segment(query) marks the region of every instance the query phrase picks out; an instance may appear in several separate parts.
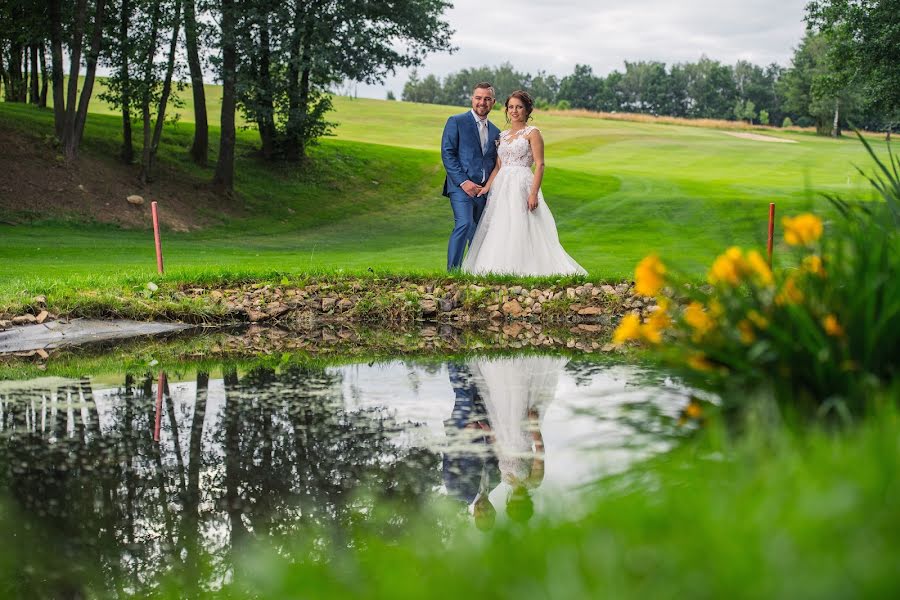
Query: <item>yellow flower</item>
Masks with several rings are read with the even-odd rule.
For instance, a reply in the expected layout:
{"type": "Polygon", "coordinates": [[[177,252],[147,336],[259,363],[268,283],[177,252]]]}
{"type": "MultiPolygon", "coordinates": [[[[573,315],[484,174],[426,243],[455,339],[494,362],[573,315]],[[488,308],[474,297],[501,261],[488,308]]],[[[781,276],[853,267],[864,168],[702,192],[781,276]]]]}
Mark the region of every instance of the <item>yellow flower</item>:
{"type": "Polygon", "coordinates": [[[768,327],[769,323],[768,319],[761,314],[755,310],[750,310],[747,315],[747,319],[755,325],[757,329],[764,330],[768,327]]]}
{"type": "Polygon", "coordinates": [[[712,265],[710,272],[708,276],[708,280],[711,284],[726,283],[732,285],[737,285],[744,270],[744,260],[740,248],[735,247],[731,247],[723,254],[716,258],[712,265]]]}
{"type": "Polygon", "coordinates": [[[790,245],[807,245],[819,239],[822,233],[823,228],[821,219],[810,213],[805,213],[793,218],[785,217],[782,220],[785,241],[790,245]]]}
{"type": "Polygon", "coordinates": [[[748,252],[747,257],[747,264],[759,283],[763,285],[771,285],[773,282],[773,277],[772,272],[768,264],[758,252],[753,250],[748,252]]]}
{"type": "Polygon", "coordinates": [[[693,328],[694,332],[693,338],[698,341],[707,333],[714,328],[715,322],[704,309],[703,305],[698,302],[694,301],[687,306],[684,311],[684,320],[693,328]]]}
{"type": "Polygon", "coordinates": [[[834,314],[829,314],[822,321],[825,332],[832,337],[844,337],[845,332],[834,314]]]}
{"type": "Polygon", "coordinates": [[[776,297],[775,300],[776,304],[780,305],[789,304],[797,304],[803,301],[803,294],[796,284],[795,277],[789,276],[785,281],[782,289],[776,297]]]}
{"type": "Polygon", "coordinates": [[[643,296],[653,296],[657,294],[664,284],[664,277],[667,269],[656,255],[649,255],[639,262],[635,270],[635,292],[643,296]]]}
{"type": "Polygon", "coordinates": [[[696,401],[693,400],[688,403],[689,404],[685,407],[684,412],[687,417],[695,420],[701,418],[703,413],[702,408],[696,401]]]}
{"type": "Polygon", "coordinates": [[[741,342],[747,346],[755,341],[756,337],[752,324],[748,320],[744,319],[738,323],[738,329],[740,333],[741,342]]]}
{"type": "Polygon", "coordinates": [[[641,335],[640,318],[634,314],[628,314],[623,317],[613,335],[613,343],[620,344],[626,341],[640,339],[641,335]]]}
{"type": "Polygon", "coordinates": [[[826,273],[823,267],[823,261],[819,256],[813,255],[803,258],[802,265],[803,269],[808,272],[821,277],[825,277],[826,273]]]}
{"type": "Polygon", "coordinates": [[[699,353],[690,356],[687,360],[688,366],[698,371],[709,371],[713,370],[713,366],[706,358],[703,354],[699,353]]]}

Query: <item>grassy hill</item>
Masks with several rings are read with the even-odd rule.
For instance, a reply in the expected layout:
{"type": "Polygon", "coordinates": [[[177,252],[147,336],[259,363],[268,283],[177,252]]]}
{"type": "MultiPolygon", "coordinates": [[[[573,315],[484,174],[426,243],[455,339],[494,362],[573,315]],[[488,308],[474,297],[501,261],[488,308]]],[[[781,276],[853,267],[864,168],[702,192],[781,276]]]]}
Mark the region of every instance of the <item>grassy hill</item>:
{"type": "MultiPolygon", "coordinates": [[[[853,165],[869,166],[861,145],[853,139],[833,140],[795,132],[761,132],[789,143],[735,137],[734,132],[696,127],[604,120],[581,114],[537,114],[534,123],[543,130],[547,143],[544,193],[555,216],[565,248],[598,279],[628,276],[637,260],[652,250],[696,274],[726,245],[761,246],[764,242],[768,202],[775,201],[781,215],[823,206],[821,191],[856,197],[871,196],[853,165]]],[[[186,276],[227,271],[387,270],[409,272],[441,272],[452,218],[448,203],[439,193],[443,176],[438,149],[443,122],[460,108],[340,97],[335,98],[335,134],[313,149],[309,166],[265,165],[251,156],[258,139],[253,130],[239,131],[237,205],[203,198],[199,211],[222,223],[193,232],[167,232],[163,240],[168,269],[186,276]]],[[[34,278],[155,273],[152,240],[146,231],[70,222],[53,210],[54,200],[48,193],[46,216],[29,225],[0,225],[0,280],[21,287],[34,278]]],[[[160,153],[163,172],[195,182],[183,187],[181,200],[189,202],[196,193],[194,184],[209,180],[212,170],[192,166],[185,158],[192,134],[190,93],[177,123],[166,128],[160,153]]],[[[120,134],[120,119],[96,100],[85,133],[84,157],[113,164],[120,134]]],[[[0,103],[0,127],[40,137],[52,132],[52,114],[28,107],[0,103]]],[[[503,114],[496,111],[491,118],[503,128],[503,114]]],[[[7,201],[4,210],[9,218],[15,202],[7,201]]],[[[111,197],[109,203],[123,203],[125,198],[111,197]]],[[[209,100],[217,119],[217,100],[209,100]]]]}

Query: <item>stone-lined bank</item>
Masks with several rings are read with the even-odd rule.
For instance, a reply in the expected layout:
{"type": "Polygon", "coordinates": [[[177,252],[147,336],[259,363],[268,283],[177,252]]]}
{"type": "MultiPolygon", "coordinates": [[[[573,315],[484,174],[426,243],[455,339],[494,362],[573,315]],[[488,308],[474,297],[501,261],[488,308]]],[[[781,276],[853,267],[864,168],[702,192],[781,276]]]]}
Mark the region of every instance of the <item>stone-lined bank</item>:
{"type": "Polygon", "coordinates": [[[147,284],[146,288],[130,290],[98,300],[95,293],[85,292],[87,300],[82,303],[68,299],[66,310],[55,309],[53,298],[38,296],[17,315],[0,314],[0,328],[28,324],[60,317],[122,317],[218,324],[249,322],[275,324],[294,329],[310,327],[314,323],[363,323],[382,326],[395,326],[418,321],[463,324],[517,322],[556,324],[570,323],[596,326],[598,331],[625,313],[632,312],[644,317],[656,309],[653,299],[635,295],[632,282],[530,286],[511,284],[487,284],[448,280],[381,279],[348,278],[311,280],[298,284],[264,282],[202,287],[193,285],[147,284]]]}

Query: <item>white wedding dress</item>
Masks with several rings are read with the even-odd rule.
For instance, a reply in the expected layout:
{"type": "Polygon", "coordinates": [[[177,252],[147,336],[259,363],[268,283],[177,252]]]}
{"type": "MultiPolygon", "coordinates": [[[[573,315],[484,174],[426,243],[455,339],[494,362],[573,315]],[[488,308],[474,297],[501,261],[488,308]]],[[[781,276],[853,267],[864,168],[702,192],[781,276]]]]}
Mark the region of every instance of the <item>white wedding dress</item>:
{"type": "Polygon", "coordinates": [[[464,272],[478,274],[490,273],[535,276],[566,274],[586,274],[585,270],[567,254],[560,244],[554,218],[539,191],[537,209],[528,211],[527,201],[534,178],[531,168],[534,161],[529,141],[526,136],[537,128],[528,126],[519,132],[505,131],[500,134],[498,150],[501,166],[491,186],[484,211],[461,268],[464,272]]]}

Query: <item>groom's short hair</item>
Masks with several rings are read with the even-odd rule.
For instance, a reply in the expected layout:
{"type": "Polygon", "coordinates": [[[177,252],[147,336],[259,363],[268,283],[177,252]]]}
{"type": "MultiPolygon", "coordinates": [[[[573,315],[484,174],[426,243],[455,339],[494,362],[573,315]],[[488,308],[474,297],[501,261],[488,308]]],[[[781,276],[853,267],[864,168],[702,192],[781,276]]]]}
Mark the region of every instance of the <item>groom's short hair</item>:
{"type": "Polygon", "coordinates": [[[473,95],[476,89],[487,89],[491,90],[491,94],[495,96],[495,91],[493,85],[488,82],[479,82],[473,87],[472,91],[473,95]]]}

